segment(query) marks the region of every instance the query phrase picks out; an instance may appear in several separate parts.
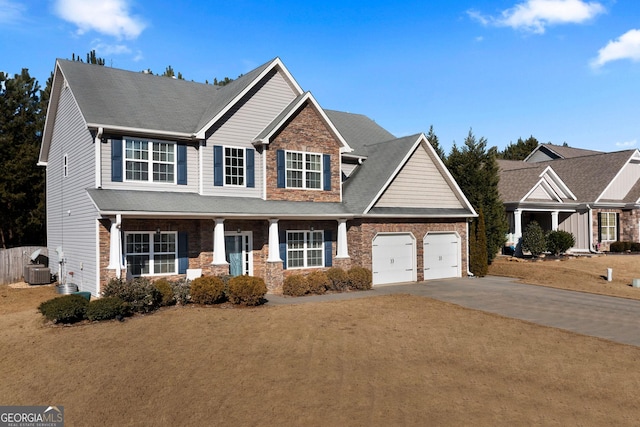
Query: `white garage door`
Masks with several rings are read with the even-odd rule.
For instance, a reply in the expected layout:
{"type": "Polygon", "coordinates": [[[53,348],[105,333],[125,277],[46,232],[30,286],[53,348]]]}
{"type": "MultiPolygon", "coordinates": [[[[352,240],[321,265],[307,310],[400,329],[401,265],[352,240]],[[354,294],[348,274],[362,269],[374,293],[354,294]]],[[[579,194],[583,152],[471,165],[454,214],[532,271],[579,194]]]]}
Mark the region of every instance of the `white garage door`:
{"type": "Polygon", "coordinates": [[[372,248],[373,285],[413,281],[417,280],[416,271],[415,241],[412,235],[407,233],[400,233],[396,234],[379,234],[373,239],[372,248]]]}
{"type": "Polygon", "coordinates": [[[424,280],[457,277],[461,277],[460,267],[461,263],[460,248],[460,239],[458,235],[454,233],[428,233],[424,239],[424,280]]]}

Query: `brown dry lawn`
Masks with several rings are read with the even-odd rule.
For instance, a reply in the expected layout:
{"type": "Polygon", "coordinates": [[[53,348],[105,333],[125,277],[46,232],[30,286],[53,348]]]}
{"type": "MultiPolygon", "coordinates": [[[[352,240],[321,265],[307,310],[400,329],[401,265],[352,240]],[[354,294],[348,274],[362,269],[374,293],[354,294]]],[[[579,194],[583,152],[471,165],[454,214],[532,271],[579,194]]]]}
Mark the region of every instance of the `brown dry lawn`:
{"type": "MultiPolygon", "coordinates": [[[[228,425],[330,425],[510,425],[639,425],[640,349],[468,309],[420,297],[404,295],[373,297],[347,301],[245,309],[226,309],[189,306],[172,308],[126,320],[69,327],[47,327],[35,309],[39,302],[55,296],[52,286],[20,290],[0,285],[0,405],[64,405],[67,426],[228,425]]],[[[544,281],[549,277],[575,286],[590,281],[600,290],[605,285],[601,265],[589,272],[590,261],[601,262],[600,258],[561,262],[523,263],[498,260],[491,269],[507,268],[512,275],[520,268],[535,280],[544,281]]],[[[612,286],[626,291],[621,266],[614,265],[614,277],[621,276],[612,286]]],[[[640,258],[626,256],[625,261],[635,266],[640,258]]]]}

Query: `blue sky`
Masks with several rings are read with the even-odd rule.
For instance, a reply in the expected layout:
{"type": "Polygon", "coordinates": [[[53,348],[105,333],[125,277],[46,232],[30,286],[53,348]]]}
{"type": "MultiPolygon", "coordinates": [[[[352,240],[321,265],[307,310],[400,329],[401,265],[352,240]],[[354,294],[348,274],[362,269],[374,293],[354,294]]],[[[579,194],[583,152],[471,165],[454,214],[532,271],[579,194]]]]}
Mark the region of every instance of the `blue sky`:
{"type": "Polygon", "coordinates": [[[397,136],[428,131],[431,124],[447,153],[454,142],[461,145],[471,127],[476,137],[485,137],[490,145],[501,149],[521,137],[535,136],[539,141],[605,151],[637,148],[640,135],[640,5],[637,0],[596,0],[394,1],[234,1],[184,0],[179,2],[133,0],[0,0],[0,70],[13,74],[25,68],[44,85],[58,58],[71,58],[72,52],[84,57],[93,48],[110,66],[137,71],[149,68],[158,75],[169,65],[189,80],[201,82],[227,76],[233,78],[279,56],[303,89],[310,90],[324,108],[365,114],[397,136]]]}

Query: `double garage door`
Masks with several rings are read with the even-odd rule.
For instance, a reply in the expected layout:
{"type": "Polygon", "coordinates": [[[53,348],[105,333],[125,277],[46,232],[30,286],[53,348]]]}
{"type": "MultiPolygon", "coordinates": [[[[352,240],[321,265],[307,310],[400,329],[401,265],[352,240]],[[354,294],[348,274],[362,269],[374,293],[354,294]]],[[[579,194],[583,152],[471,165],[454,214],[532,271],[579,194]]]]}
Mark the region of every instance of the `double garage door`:
{"type": "MultiPolygon", "coordinates": [[[[417,281],[417,261],[416,242],[414,236],[409,233],[390,233],[388,234],[379,234],[373,239],[372,249],[373,285],[417,281]]],[[[423,267],[425,280],[460,276],[460,239],[456,233],[428,233],[423,240],[423,267]]]]}

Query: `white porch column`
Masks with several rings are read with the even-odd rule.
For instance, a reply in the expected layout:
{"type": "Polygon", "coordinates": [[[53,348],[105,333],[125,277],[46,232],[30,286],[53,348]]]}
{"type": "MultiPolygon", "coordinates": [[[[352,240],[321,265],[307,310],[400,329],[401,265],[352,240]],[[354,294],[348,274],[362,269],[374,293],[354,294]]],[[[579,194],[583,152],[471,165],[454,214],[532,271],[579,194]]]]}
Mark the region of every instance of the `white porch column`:
{"type": "Polygon", "coordinates": [[[552,226],[552,231],[556,231],[558,228],[558,221],[559,211],[553,211],[551,212],[552,226]]]}
{"type": "Polygon", "coordinates": [[[337,250],[336,259],[350,258],[348,251],[347,228],[346,219],[338,219],[337,250]]]}
{"type": "Polygon", "coordinates": [[[522,236],[522,211],[519,209],[515,209],[514,212],[514,239],[517,243],[522,236]]]}
{"type": "Polygon", "coordinates": [[[278,219],[269,219],[269,226],[268,257],[267,262],[284,262],[280,257],[279,248],[279,234],[278,219]]]}
{"type": "Polygon", "coordinates": [[[226,260],[224,222],[224,218],[214,218],[215,223],[214,232],[214,254],[212,264],[215,265],[228,265],[226,260]]]}
{"type": "Polygon", "coordinates": [[[117,214],[115,219],[111,221],[110,234],[110,243],[109,264],[106,268],[116,270],[116,278],[121,279],[121,271],[124,267],[122,257],[122,248],[121,225],[121,215],[117,214]]]}

